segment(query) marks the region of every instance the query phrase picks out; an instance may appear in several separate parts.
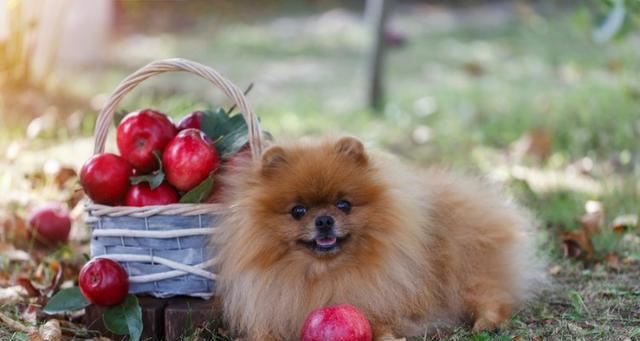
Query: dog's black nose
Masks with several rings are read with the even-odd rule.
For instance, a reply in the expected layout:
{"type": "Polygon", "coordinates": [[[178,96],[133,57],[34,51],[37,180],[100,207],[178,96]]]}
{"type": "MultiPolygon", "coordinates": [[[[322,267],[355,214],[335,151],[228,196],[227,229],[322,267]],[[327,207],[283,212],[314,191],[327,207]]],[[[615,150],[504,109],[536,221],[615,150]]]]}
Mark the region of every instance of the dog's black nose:
{"type": "Polygon", "coordinates": [[[334,224],[334,220],[331,216],[323,215],[324,216],[320,216],[315,219],[315,225],[317,230],[321,232],[329,232],[330,229],[333,228],[334,224]]]}

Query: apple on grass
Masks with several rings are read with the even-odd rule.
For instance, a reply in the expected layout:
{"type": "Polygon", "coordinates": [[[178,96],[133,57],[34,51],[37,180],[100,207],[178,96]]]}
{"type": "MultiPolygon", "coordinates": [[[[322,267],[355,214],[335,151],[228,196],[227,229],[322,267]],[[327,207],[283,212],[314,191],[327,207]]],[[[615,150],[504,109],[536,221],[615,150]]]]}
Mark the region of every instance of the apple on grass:
{"type": "Polygon", "coordinates": [[[36,240],[44,244],[54,244],[66,242],[68,239],[72,223],[68,210],[56,203],[50,203],[41,206],[32,211],[29,220],[29,231],[32,236],[35,236],[36,240]]]}
{"type": "Polygon", "coordinates": [[[121,303],[127,295],[129,287],[128,276],[123,267],[117,262],[107,258],[94,258],[83,266],[79,274],[79,286],[82,293],[91,303],[103,306],[111,306],[121,303]]]}
{"type": "Polygon", "coordinates": [[[352,306],[347,304],[320,308],[311,312],[307,318],[302,329],[301,336],[301,341],[372,341],[372,331],[369,323],[367,319],[359,310],[352,306]]]}

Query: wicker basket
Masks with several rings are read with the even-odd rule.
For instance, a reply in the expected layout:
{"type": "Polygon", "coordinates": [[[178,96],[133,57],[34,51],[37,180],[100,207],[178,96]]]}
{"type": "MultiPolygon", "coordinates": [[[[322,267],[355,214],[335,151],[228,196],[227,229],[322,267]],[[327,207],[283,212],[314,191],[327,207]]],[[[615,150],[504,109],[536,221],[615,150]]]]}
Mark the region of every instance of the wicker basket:
{"type": "MultiPolygon", "coordinates": [[[[159,206],[133,207],[117,207],[100,205],[89,202],[86,206],[87,222],[92,230],[91,257],[106,257],[120,262],[128,272],[130,284],[130,293],[144,293],[159,297],[182,295],[207,298],[212,296],[215,288],[215,275],[210,269],[213,262],[214,251],[209,248],[208,240],[216,225],[216,217],[224,208],[218,204],[175,204],[159,206]]],[[[95,132],[95,154],[103,152],[106,139],[117,106],[124,96],[144,80],[155,75],[167,72],[182,71],[193,73],[209,81],[218,88],[237,105],[247,123],[251,152],[254,160],[260,155],[263,142],[258,120],[249,106],[243,93],[234,85],[212,68],[185,59],[167,59],[150,63],[132,74],[122,81],[108,99],[97,120],[95,132]]]]}

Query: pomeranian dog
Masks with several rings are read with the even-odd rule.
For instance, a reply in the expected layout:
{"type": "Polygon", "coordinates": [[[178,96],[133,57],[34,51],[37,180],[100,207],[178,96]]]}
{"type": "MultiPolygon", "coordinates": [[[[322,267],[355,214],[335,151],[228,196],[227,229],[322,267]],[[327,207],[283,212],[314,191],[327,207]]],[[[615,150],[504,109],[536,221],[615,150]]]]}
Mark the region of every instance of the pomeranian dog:
{"type": "Polygon", "coordinates": [[[359,140],[349,137],[319,142],[272,146],[263,152],[260,161],[235,166],[224,181],[228,213],[221,217],[213,239],[219,261],[217,265],[217,294],[222,300],[225,319],[240,337],[249,340],[297,340],[306,316],[315,308],[346,303],[359,308],[369,320],[376,340],[393,340],[398,337],[419,335],[468,320],[475,330],[494,329],[511,316],[518,304],[529,298],[543,277],[542,267],[535,255],[531,219],[527,212],[505,198],[497,188],[473,177],[465,177],[440,169],[418,170],[404,165],[390,155],[367,151],[359,140]]]}

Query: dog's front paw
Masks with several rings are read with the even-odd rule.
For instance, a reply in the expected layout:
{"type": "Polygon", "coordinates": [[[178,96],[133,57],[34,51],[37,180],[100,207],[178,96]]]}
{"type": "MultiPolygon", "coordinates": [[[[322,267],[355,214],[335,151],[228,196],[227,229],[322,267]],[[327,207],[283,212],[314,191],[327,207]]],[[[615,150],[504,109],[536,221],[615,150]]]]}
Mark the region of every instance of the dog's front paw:
{"type": "Polygon", "coordinates": [[[479,318],[474,322],[473,331],[474,332],[488,331],[492,331],[498,329],[502,323],[493,321],[485,318],[479,318]]]}

